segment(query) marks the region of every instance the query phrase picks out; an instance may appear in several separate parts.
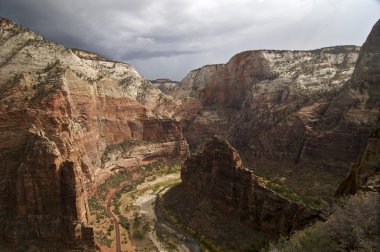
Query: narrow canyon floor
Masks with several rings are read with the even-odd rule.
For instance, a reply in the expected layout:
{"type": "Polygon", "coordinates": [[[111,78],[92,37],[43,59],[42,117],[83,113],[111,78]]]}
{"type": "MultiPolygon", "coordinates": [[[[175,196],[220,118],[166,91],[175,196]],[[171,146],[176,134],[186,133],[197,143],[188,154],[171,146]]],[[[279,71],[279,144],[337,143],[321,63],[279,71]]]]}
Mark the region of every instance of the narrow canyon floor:
{"type": "Polygon", "coordinates": [[[193,251],[200,251],[197,242],[187,233],[175,225],[167,221],[164,212],[160,209],[159,199],[162,194],[172,187],[180,183],[180,166],[177,162],[171,163],[156,162],[132,170],[122,171],[110,177],[101,185],[90,199],[89,203],[91,214],[91,224],[94,228],[96,242],[102,252],[111,251],[118,251],[117,244],[117,235],[120,235],[120,247],[121,251],[178,251],[182,252],[193,251]],[[113,220],[112,215],[116,220],[116,226],[113,220]]]}

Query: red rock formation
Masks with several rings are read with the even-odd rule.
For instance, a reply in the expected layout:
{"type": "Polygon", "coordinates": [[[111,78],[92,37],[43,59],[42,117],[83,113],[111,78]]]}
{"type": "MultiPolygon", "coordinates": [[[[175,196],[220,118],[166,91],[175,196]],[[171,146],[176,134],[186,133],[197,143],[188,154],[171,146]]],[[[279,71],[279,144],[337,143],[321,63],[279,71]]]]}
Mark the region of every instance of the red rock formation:
{"type": "Polygon", "coordinates": [[[306,139],[301,158],[318,162],[330,163],[336,166],[340,166],[344,163],[347,172],[349,164],[357,160],[359,154],[364,151],[368,138],[376,128],[376,124],[380,117],[380,30],[380,19],[374,26],[367,39],[360,51],[359,57],[352,76],[338,96],[332,100],[318,124],[306,139]]]}
{"type": "Polygon", "coordinates": [[[249,222],[252,227],[258,230],[274,234],[286,234],[294,229],[298,229],[303,227],[312,221],[320,219],[318,211],[310,208],[302,204],[294,202],[283,197],[277,193],[266,187],[263,179],[253,174],[253,172],[243,167],[241,160],[237,152],[226,140],[222,140],[215,137],[206,144],[202,153],[198,155],[193,155],[186,160],[181,169],[181,177],[183,185],[188,187],[187,192],[192,193],[194,189],[209,199],[216,205],[218,209],[227,214],[239,212],[241,215],[248,216],[249,222]]]}
{"type": "Polygon", "coordinates": [[[359,190],[368,191],[375,191],[380,192],[380,128],[378,122],[378,127],[376,131],[372,133],[368,140],[367,146],[363,152],[359,157],[358,162],[354,164],[349,174],[341,183],[337,189],[335,195],[338,196],[350,194],[356,194],[359,190]]]}
{"type": "Polygon", "coordinates": [[[92,229],[88,225],[88,216],[87,193],[115,170],[161,159],[186,156],[188,152],[187,144],[181,132],[181,125],[170,118],[176,105],[171,98],[163,94],[140,76],[130,65],[108,60],[92,53],[68,49],[44,39],[38,35],[5,19],[0,19],[0,191],[0,239],[5,240],[10,247],[17,245],[23,246],[29,242],[38,247],[54,247],[84,250],[91,250],[95,249],[92,229]],[[144,143],[138,147],[117,152],[109,152],[109,146],[117,146],[126,141],[137,141],[144,143]]]}
{"type": "Polygon", "coordinates": [[[180,82],[169,80],[171,79],[155,79],[157,80],[152,80],[150,81],[152,85],[159,89],[161,91],[166,94],[170,94],[173,90],[179,83],[180,82]]]}
{"type": "Polygon", "coordinates": [[[298,161],[305,138],[319,120],[337,91],[350,76],[358,55],[358,48],[351,46],[326,48],[310,51],[249,51],[237,54],[226,64],[206,66],[191,72],[172,92],[173,96],[183,101],[176,115],[182,122],[185,135],[190,145],[198,145],[203,139],[215,134],[225,136],[247,156],[257,159],[286,159],[294,161],[298,161]],[[196,102],[198,107],[194,109],[196,102]]]}
{"type": "Polygon", "coordinates": [[[368,136],[374,131],[380,108],[379,73],[380,66],[379,59],[379,33],[380,27],[378,21],[361,49],[353,46],[330,47],[311,51],[250,51],[241,53],[235,56],[225,65],[208,66],[191,72],[172,93],[177,98],[184,101],[176,116],[182,120],[184,132],[190,146],[197,146],[206,138],[215,134],[224,136],[240,150],[245,160],[249,159],[253,166],[256,162],[277,161],[290,163],[313,169],[321,168],[337,177],[344,176],[365,146],[368,136]]]}

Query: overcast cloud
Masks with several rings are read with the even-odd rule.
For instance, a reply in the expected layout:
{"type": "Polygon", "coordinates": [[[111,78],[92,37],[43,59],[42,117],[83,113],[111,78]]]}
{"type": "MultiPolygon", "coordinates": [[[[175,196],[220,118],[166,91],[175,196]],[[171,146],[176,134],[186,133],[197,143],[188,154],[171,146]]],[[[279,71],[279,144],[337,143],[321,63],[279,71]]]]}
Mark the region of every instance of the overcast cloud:
{"type": "Polygon", "coordinates": [[[135,66],[140,73],[149,79],[168,77],[174,80],[181,80],[191,70],[206,64],[224,63],[235,54],[244,50],[263,49],[314,49],[327,46],[351,44],[361,45],[374,24],[380,17],[380,0],[174,0],[0,0],[0,15],[26,26],[45,37],[69,47],[73,47],[93,51],[109,58],[130,63],[135,66]]]}

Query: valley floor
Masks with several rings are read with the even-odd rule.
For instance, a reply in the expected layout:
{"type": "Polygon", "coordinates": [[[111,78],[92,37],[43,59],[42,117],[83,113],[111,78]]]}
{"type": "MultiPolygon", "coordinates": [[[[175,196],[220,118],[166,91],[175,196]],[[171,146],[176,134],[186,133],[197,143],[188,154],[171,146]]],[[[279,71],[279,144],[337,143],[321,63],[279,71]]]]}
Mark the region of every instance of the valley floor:
{"type": "Polygon", "coordinates": [[[97,192],[90,199],[90,208],[92,216],[91,224],[94,228],[96,241],[102,251],[178,251],[182,252],[195,251],[200,251],[199,247],[193,238],[188,234],[175,225],[167,221],[160,208],[160,196],[168,189],[180,182],[179,173],[179,164],[174,164],[155,163],[141,167],[134,171],[125,172],[123,171],[109,178],[98,188],[97,192]],[[116,239],[119,235],[120,239],[116,239]]]}

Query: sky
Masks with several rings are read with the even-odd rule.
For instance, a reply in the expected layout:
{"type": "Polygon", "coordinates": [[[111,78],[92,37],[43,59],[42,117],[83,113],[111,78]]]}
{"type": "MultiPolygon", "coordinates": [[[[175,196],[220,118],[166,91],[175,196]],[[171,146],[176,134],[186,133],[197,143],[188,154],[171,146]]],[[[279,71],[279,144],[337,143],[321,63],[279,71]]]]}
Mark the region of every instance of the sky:
{"type": "Polygon", "coordinates": [[[375,22],[380,18],[380,0],[0,0],[0,16],[10,19],[31,29],[48,39],[66,46],[95,52],[110,59],[130,63],[147,79],[166,78],[180,81],[192,70],[207,64],[225,63],[235,54],[242,51],[264,49],[276,49],[305,50],[337,45],[362,45],[375,22]]]}

